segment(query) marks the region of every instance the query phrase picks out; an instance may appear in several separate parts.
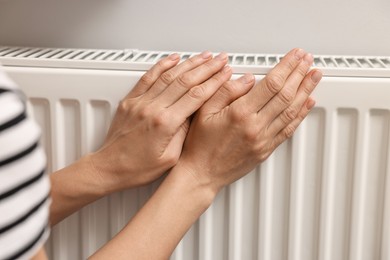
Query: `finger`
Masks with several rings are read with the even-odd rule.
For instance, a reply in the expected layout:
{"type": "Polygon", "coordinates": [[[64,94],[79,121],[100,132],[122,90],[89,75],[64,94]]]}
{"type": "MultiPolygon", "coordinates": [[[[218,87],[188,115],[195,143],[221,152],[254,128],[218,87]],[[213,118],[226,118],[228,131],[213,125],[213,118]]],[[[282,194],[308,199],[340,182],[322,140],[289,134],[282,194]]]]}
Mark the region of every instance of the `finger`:
{"type": "Polygon", "coordinates": [[[301,61],[305,53],[302,49],[293,49],[282,59],[280,63],[273,68],[266,77],[257,84],[256,84],[254,88],[241,98],[242,105],[248,106],[248,111],[252,112],[256,112],[260,110],[264,105],[282,89],[287,79],[290,75],[295,69],[301,61]]]}
{"type": "Polygon", "coordinates": [[[179,128],[175,134],[173,136],[170,142],[166,148],[165,151],[169,153],[172,153],[172,155],[167,155],[168,158],[172,158],[175,162],[180,158],[175,158],[181,154],[182,147],[190,127],[190,120],[186,119],[183,124],[179,126],[179,128]]]}
{"type": "Polygon", "coordinates": [[[287,80],[283,89],[268,102],[258,113],[259,117],[268,122],[272,122],[276,117],[292,103],[295,98],[298,88],[302,83],[307,74],[307,72],[310,68],[313,61],[313,57],[311,54],[307,54],[301,62],[296,68],[287,80]]]}
{"type": "MultiPolygon", "coordinates": [[[[164,90],[158,98],[161,105],[165,107],[168,107],[176,102],[192,88],[206,81],[225,66],[228,60],[228,57],[226,53],[221,53],[213,59],[197,67],[190,71],[184,73],[177,77],[173,83],[164,90]]],[[[195,94],[194,92],[190,94],[195,94]]]]}
{"type": "Polygon", "coordinates": [[[313,70],[307,75],[303,81],[293,102],[290,106],[281,113],[279,115],[270,125],[268,129],[270,133],[277,133],[280,131],[295,119],[312,92],[318,84],[322,77],[321,71],[317,70],[313,70]]]}
{"type": "Polygon", "coordinates": [[[304,120],[315,104],[315,101],[311,98],[309,97],[305,104],[302,108],[298,115],[294,120],[278,133],[274,139],[274,143],[273,146],[276,147],[278,146],[286,140],[292,137],[295,131],[303,120],[304,120]]]}
{"type": "Polygon", "coordinates": [[[224,83],[222,87],[218,89],[218,90],[201,108],[201,113],[213,114],[217,113],[229,105],[235,100],[245,94],[253,87],[255,80],[253,74],[245,74],[245,75],[235,80],[231,80],[224,83]]]}
{"type": "Polygon", "coordinates": [[[296,68],[287,80],[282,90],[276,95],[258,112],[258,116],[263,120],[267,122],[271,122],[284,110],[293,102],[297,93],[298,88],[302,83],[313,61],[313,57],[311,54],[307,54],[301,62],[296,68]]]}
{"type": "Polygon", "coordinates": [[[172,119],[178,121],[173,123],[180,125],[185,119],[189,117],[201,107],[221,86],[231,78],[232,72],[231,67],[227,66],[203,83],[192,88],[181,98],[176,102],[168,108],[169,114],[176,114],[176,116],[172,119]]]}
{"type": "Polygon", "coordinates": [[[158,79],[161,75],[161,74],[175,66],[180,61],[180,57],[178,54],[174,53],[156,63],[152,68],[145,73],[134,87],[128,94],[125,98],[132,98],[137,97],[147,92],[158,79]]]}
{"type": "Polygon", "coordinates": [[[188,59],[177,66],[163,73],[157,80],[150,89],[145,95],[145,98],[150,99],[154,98],[166,89],[178,76],[199,66],[210,60],[212,56],[211,52],[205,51],[188,59]]]}

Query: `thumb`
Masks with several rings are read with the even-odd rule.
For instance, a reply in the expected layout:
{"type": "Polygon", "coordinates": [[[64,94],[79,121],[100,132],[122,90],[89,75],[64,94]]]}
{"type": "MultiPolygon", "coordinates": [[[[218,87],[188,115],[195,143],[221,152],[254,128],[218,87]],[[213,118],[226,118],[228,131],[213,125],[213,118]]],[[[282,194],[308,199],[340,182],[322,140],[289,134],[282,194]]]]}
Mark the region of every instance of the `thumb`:
{"type": "Polygon", "coordinates": [[[189,119],[185,119],[187,120],[179,127],[177,131],[172,138],[166,149],[169,151],[174,153],[180,156],[183,146],[185,139],[189,130],[190,125],[190,121],[189,119]]]}

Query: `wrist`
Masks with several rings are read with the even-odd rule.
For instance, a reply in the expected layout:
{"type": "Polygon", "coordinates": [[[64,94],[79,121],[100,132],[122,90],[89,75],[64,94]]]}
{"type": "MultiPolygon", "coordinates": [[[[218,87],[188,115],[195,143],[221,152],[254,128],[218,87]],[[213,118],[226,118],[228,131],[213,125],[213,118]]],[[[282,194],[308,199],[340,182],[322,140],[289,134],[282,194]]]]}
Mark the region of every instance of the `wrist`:
{"type": "Polygon", "coordinates": [[[101,196],[105,196],[118,191],[122,189],[119,186],[120,182],[116,179],[114,174],[110,174],[106,169],[108,167],[102,167],[100,162],[104,161],[104,159],[100,158],[98,152],[88,154],[80,159],[79,162],[84,164],[87,169],[88,177],[91,181],[101,196]]]}
{"type": "Polygon", "coordinates": [[[78,187],[78,190],[82,191],[85,195],[89,195],[92,197],[98,197],[96,198],[102,197],[108,194],[108,188],[104,181],[102,176],[98,170],[95,167],[92,160],[91,154],[87,154],[72,164],[62,170],[66,170],[68,175],[72,175],[72,179],[77,180],[77,184],[73,184],[78,187]]]}
{"type": "Polygon", "coordinates": [[[200,198],[202,203],[208,207],[213,201],[217,195],[221,188],[215,185],[210,179],[206,178],[201,178],[200,172],[201,170],[194,166],[186,163],[179,160],[179,161],[172,169],[168,176],[173,178],[179,183],[184,186],[189,188],[196,194],[200,194],[200,198]]]}

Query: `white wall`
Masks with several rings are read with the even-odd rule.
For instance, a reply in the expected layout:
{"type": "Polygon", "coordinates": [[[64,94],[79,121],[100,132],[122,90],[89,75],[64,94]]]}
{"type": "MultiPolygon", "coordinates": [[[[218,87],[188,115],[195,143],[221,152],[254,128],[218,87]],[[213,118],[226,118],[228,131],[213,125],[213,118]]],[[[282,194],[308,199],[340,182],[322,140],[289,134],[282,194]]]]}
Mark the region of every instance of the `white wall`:
{"type": "Polygon", "coordinates": [[[316,54],[376,55],[390,56],[390,0],[384,0],[255,0],[195,0],[189,1],[181,0],[157,0],[153,1],[141,0],[0,0],[0,45],[11,45],[98,48],[135,48],[147,50],[177,50],[200,51],[206,49],[217,51],[271,53],[283,53],[296,46],[302,47],[316,54]]]}

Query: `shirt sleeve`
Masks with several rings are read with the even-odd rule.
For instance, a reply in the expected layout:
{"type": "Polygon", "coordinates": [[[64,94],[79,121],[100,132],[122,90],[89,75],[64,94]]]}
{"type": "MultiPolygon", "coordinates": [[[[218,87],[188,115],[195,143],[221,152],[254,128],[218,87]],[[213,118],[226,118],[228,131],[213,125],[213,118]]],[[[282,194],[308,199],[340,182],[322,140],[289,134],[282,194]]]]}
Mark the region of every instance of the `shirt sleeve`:
{"type": "Polygon", "coordinates": [[[5,74],[0,67],[0,259],[28,259],[35,255],[49,237],[49,227],[48,223],[50,200],[50,182],[45,172],[46,164],[46,158],[44,152],[39,143],[41,133],[37,124],[27,115],[25,103],[19,89],[5,74]]]}

